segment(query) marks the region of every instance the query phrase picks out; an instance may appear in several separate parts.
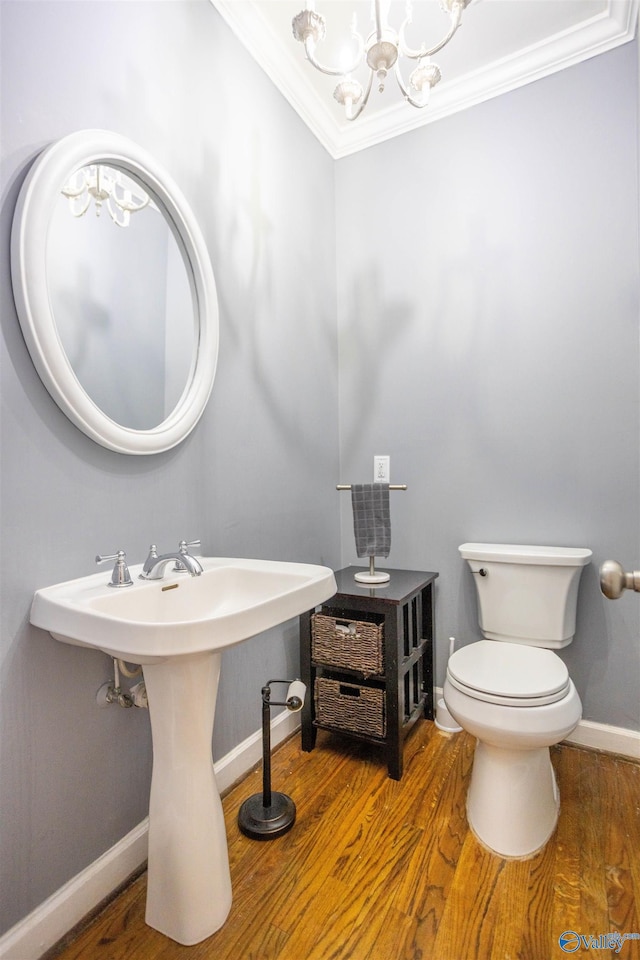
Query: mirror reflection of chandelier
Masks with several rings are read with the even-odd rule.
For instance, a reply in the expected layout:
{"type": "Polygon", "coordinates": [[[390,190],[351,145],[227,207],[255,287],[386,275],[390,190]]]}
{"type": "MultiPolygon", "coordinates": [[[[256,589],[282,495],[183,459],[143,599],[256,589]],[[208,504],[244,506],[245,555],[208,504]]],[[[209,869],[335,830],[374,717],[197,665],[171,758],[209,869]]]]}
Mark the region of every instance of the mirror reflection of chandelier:
{"type": "Polygon", "coordinates": [[[382,93],[387,75],[392,68],[405,101],[418,108],[427,106],[431,89],[441,78],[440,68],[430,61],[430,57],[441,49],[451,40],[461,23],[463,11],[471,0],[440,0],[440,6],[450,19],[449,29],[443,38],[430,48],[423,42],[419,48],[410,48],[405,39],[405,30],[412,22],[412,0],[407,1],[405,18],[398,32],[389,26],[386,17],[389,1],[373,0],[373,21],[375,28],[365,40],[357,30],[356,17],[354,13],[351,26],[351,37],[357,46],[357,52],[349,64],[333,68],[322,64],[315,57],[316,44],[325,38],[325,18],[314,10],[314,0],[307,0],[306,8],[293,18],[292,25],[294,38],[303,43],[307,59],[317,69],[327,75],[341,77],[333,96],[345,109],[346,120],[356,120],[367,104],[375,76],[378,82],[378,90],[382,93]],[[400,55],[418,63],[406,84],[401,74],[399,60],[400,55]],[[366,91],[351,75],[364,61],[370,69],[366,91]]]}
{"type": "Polygon", "coordinates": [[[102,164],[93,164],[85,166],[74,172],[62,189],[62,194],[68,198],[70,210],[74,217],[82,217],[94,201],[96,216],[99,217],[104,206],[115,225],[123,227],[128,226],[131,214],[143,209],[150,204],[150,197],[137,183],[120,171],[102,164]]]}

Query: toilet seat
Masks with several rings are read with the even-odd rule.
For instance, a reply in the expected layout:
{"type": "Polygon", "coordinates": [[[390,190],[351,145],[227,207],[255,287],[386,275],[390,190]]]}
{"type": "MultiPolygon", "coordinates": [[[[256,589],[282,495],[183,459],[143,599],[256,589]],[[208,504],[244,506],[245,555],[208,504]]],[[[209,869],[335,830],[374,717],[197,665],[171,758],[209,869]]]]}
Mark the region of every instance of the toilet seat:
{"type": "Polygon", "coordinates": [[[553,651],[542,648],[490,640],[481,640],[460,648],[450,657],[447,669],[447,677],[452,686],[473,699],[506,706],[534,707],[557,702],[565,697],[571,688],[567,667],[553,651]]]}

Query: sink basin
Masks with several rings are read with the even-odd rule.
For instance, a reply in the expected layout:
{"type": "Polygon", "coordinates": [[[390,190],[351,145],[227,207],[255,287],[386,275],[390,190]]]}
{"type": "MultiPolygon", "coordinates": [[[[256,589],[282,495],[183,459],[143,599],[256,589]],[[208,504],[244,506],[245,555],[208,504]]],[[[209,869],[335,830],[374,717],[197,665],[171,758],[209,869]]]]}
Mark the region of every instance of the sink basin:
{"type": "MultiPolygon", "coordinates": [[[[134,585],[122,588],[110,588],[105,572],[38,590],[32,602],[31,622],[65,643],[94,648],[126,661],[142,664],[149,705],[153,745],[153,771],[150,791],[146,923],[181,944],[193,945],[212,935],[225,921],[231,907],[232,895],[224,817],[213,766],[211,747],[222,650],[292,618],[330,598],[336,591],[335,577],[329,568],[308,564],[241,559],[199,558],[204,570],[198,578],[166,569],[164,579],[146,582],[137,578],[143,566],[129,567],[134,585]]],[[[259,690],[267,677],[247,676],[246,688],[247,704],[254,698],[258,715],[259,690]]]]}
{"type": "Polygon", "coordinates": [[[311,608],[335,593],[336,587],[332,571],[325,567],[308,564],[244,559],[200,558],[204,572],[197,578],[167,570],[163,579],[152,581],[138,580],[142,565],[129,568],[134,586],[114,588],[108,586],[109,575],[103,572],[38,590],[32,604],[31,623],[48,631],[61,641],[99,649],[115,657],[141,664],[156,663],[166,658],[222,649],[254,636],[311,608]]]}

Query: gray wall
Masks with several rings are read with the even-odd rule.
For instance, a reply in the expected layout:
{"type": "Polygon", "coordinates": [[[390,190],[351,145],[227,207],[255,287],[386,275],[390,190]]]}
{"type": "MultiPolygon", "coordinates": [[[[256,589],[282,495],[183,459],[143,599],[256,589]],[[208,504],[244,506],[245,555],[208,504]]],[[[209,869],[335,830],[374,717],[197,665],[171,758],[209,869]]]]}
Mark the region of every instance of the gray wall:
{"type": "MultiPolygon", "coordinates": [[[[168,550],[182,538],[201,537],[206,553],[339,563],[339,521],[333,488],[338,475],[337,354],[335,303],[333,165],[328,155],[231,35],[211,4],[198,2],[2,3],[2,182],[0,316],[2,335],[2,481],[1,772],[1,933],[131,830],[147,814],[151,755],[148,713],[95,707],[95,692],[110,675],[110,660],[104,655],[62,645],[27,624],[31,597],[37,587],[94,572],[94,555],[123,547],[132,563],[142,561],[151,541],[168,550]],[[100,126],[131,137],[162,162],[190,200],[204,232],[216,274],[220,305],[220,364],[212,397],[202,421],[184,445],[159,457],[126,457],[103,449],[82,435],[59,411],[39,381],[22,340],[12,298],[9,271],[9,234],[17,193],[32,159],[48,143],[77,129],[100,126]]],[[[218,759],[260,726],[259,687],[267,678],[296,672],[297,635],[295,622],[224,654],[214,751],[218,759]]]]}
{"type": "MultiPolygon", "coordinates": [[[[630,570],[640,565],[637,47],[632,44],[338,163],[336,183],[340,388],[341,476],[345,482],[371,479],[373,454],[391,454],[391,481],[408,483],[408,492],[392,494],[393,543],[388,566],[438,570],[438,683],[443,681],[449,635],[463,644],[478,637],[472,576],[456,550],[465,540],[587,546],[595,555],[581,582],[576,641],[562,653],[582,698],[585,718],[636,730],[640,729],[640,602],[632,593],[613,603],[600,596],[596,569],[607,556],[618,559],[630,570]]],[[[343,562],[355,562],[349,503],[342,501],[343,562]]]]}
{"type": "MultiPolygon", "coordinates": [[[[2,3],[2,201],[1,225],[2,432],[1,818],[2,930],[6,929],[135,826],[147,813],[150,760],[149,718],[143,711],[97,710],[93,696],[111,669],[107,657],[59,644],[27,624],[31,596],[39,586],[92,572],[94,553],[123,547],[139,561],[153,538],[164,548],[199,535],[207,553],[340,563],[355,562],[348,499],[335,494],[335,481],[369,480],[373,453],[391,453],[393,479],[410,485],[393,499],[394,541],[389,566],[439,569],[439,681],[449,634],[464,642],[476,635],[473,586],[455,550],[464,539],[513,540],[588,545],[596,555],[581,589],[577,641],[565,654],[590,718],[638,730],[639,609],[635,596],[606,604],[597,593],[596,564],[609,555],[632,567],[639,562],[636,53],[634,45],[334,164],[205,2],[50,2],[2,3]],[[205,233],[217,278],[221,315],[221,361],[210,405],[191,437],[173,452],[150,458],[123,457],[96,446],[66,421],[37,378],[20,334],[9,282],[9,231],[15,200],[29,164],[46,143],[83,127],[104,127],[132,137],[164,163],[190,200],[205,233]]],[[[259,727],[259,711],[246,708],[266,677],[296,670],[297,625],[290,624],[225,653],[213,755],[221,756],[259,727]]]]}

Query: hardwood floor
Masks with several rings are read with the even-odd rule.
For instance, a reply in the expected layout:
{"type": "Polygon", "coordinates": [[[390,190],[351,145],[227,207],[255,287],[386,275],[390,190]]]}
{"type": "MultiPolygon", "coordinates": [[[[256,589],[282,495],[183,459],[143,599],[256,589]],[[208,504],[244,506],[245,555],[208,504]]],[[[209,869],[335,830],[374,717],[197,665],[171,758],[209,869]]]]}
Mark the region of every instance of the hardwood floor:
{"type": "Polygon", "coordinates": [[[292,795],[297,807],[297,823],[285,837],[263,843],[241,836],[236,824],[237,810],[244,799],[262,789],[259,769],[224,798],[235,902],[224,928],[193,948],[180,946],[143,924],[146,880],[144,873],[57,956],[57,960],[422,960],[548,960],[570,956],[559,946],[559,935],[568,930],[584,936],[575,956],[640,960],[640,939],[626,940],[618,951],[590,938],[616,932],[640,934],[640,764],[563,745],[551,751],[563,801],[558,828],[544,850],[529,861],[503,861],[482,848],[466,827],[465,798],[474,745],[467,733],[449,737],[425,721],[419,723],[405,745],[405,775],[399,783],[388,778],[382,756],[371,746],[319,732],[317,749],[303,754],[298,735],[273,754],[272,787],[292,795]]]}

